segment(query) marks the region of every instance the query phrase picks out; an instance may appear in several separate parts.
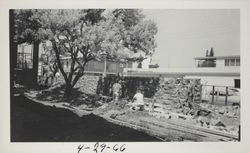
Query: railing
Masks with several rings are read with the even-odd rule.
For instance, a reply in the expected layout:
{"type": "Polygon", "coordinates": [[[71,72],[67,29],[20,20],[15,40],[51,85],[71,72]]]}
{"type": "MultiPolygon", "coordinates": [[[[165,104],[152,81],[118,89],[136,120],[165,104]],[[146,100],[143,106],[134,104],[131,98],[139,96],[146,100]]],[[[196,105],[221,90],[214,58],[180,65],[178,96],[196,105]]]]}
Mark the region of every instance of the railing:
{"type": "Polygon", "coordinates": [[[206,85],[202,85],[201,88],[201,99],[203,102],[207,102],[216,105],[240,105],[240,89],[234,88],[235,87],[225,86],[220,86],[206,85]]]}
{"type": "Polygon", "coordinates": [[[17,53],[17,63],[16,68],[25,69],[32,69],[33,67],[32,53],[17,53]]]}

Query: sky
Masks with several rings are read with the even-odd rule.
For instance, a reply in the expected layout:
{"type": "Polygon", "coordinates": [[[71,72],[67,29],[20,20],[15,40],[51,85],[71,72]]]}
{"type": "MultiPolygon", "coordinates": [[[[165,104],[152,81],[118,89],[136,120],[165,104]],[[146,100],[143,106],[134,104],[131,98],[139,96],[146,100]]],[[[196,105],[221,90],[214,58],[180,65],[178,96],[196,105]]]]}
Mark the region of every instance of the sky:
{"type": "Polygon", "coordinates": [[[156,10],[143,10],[146,19],[151,19],[156,23],[158,28],[158,32],[156,36],[157,47],[154,54],[152,58],[152,63],[157,63],[162,68],[186,68],[195,66],[194,57],[200,57],[205,56],[206,50],[210,50],[212,46],[214,49],[215,56],[240,55],[240,11],[236,9],[221,9],[217,10],[213,9],[192,9],[188,10],[182,9],[170,9],[164,10],[158,9],[156,10]]]}

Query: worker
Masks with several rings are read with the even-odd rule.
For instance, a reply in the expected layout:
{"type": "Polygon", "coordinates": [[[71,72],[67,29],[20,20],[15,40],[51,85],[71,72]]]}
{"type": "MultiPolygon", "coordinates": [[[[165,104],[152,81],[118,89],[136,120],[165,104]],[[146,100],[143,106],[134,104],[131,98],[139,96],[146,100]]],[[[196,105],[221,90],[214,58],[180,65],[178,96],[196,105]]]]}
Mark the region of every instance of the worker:
{"type": "Polygon", "coordinates": [[[121,81],[117,81],[117,82],[113,84],[112,89],[113,95],[113,99],[114,103],[117,103],[119,99],[120,93],[121,95],[121,90],[122,86],[121,85],[121,81]]]}
{"type": "Polygon", "coordinates": [[[135,110],[143,111],[144,109],[144,96],[141,91],[142,90],[138,89],[132,100],[132,109],[135,110]]]}

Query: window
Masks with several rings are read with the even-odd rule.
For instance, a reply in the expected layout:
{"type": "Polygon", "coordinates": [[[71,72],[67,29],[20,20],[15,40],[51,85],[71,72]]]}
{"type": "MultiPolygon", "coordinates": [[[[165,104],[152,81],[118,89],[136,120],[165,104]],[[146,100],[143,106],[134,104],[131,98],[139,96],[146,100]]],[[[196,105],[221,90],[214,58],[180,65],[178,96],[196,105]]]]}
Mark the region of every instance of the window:
{"type": "Polygon", "coordinates": [[[198,67],[216,67],[216,60],[214,59],[204,59],[206,60],[202,60],[198,61],[198,67]]]}
{"type": "Polygon", "coordinates": [[[229,66],[229,59],[225,59],[225,66],[229,66]]]}
{"type": "Polygon", "coordinates": [[[240,59],[238,59],[240,58],[236,59],[236,66],[240,66],[240,59]]]}
{"type": "Polygon", "coordinates": [[[238,58],[234,58],[230,59],[225,59],[225,66],[240,66],[240,59],[238,58]]]}
{"type": "Polygon", "coordinates": [[[22,45],[18,45],[17,58],[17,63],[16,67],[18,68],[25,69],[32,69],[33,67],[33,60],[32,56],[33,50],[33,46],[28,44],[20,44],[22,45]]]}
{"type": "Polygon", "coordinates": [[[230,59],[230,66],[235,66],[235,59],[230,59]]]}
{"type": "Polygon", "coordinates": [[[234,87],[236,88],[240,88],[240,79],[234,79],[234,87]]]}

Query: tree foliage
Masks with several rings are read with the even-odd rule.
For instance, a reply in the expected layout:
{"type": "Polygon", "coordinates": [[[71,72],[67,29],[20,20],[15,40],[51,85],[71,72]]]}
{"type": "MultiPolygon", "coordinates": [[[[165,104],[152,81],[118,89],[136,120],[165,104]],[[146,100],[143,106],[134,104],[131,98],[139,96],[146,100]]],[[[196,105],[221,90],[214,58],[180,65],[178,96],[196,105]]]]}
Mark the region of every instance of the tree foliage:
{"type": "Polygon", "coordinates": [[[30,9],[25,10],[19,9],[21,10],[14,10],[15,19],[14,23],[16,28],[15,29],[15,36],[14,41],[15,41],[19,44],[21,43],[28,42],[30,43],[35,41],[38,40],[38,31],[41,26],[38,20],[33,20],[35,19],[31,17],[38,11],[36,10],[28,10],[30,9]]]}
{"type": "Polygon", "coordinates": [[[149,68],[159,68],[159,65],[157,64],[153,64],[155,65],[149,65],[149,68]]]}
{"type": "Polygon", "coordinates": [[[146,53],[146,55],[151,54],[155,51],[156,45],[155,38],[154,38],[157,33],[157,27],[155,23],[151,20],[142,20],[144,19],[144,15],[142,14],[141,10],[131,9],[117,9],[119,10],[114,10],[113,13],[117,22],[120,23],[119,29],[123,43],[124,47],[128,48],[134,52],[137,52],[142,51],[146,53]]]}
{"type": "MultiPolygon", "coordinates": [[[[33,44],[33,55],[32,53],[33,65],[31,79],[30,83],[35,86],[37,85],[38,64],[39,48],[40,39],[39,38],[38,31],[41,26],[41,25],[38,20],[34,20],[33,15],[39,10],[25,10],[21,9],[19,10],[10,10],[10,16],[13,16],[10,22],[10,24],[14,24],[13,25],[11,29],[11,34],[13,37],[11,36],[11,42],[12,46],[11,49],[11,53],[13,56],[13,60],[16,61],[17,59],[17,45],[26,42],[32,44],[33,44]]],[[[16,66],[17,62],[13,62],[14,66],[16,66]]]]}
{"type": "Polygon", "coordinates": [[[215,67],[216,65],[216,64],[215,60],[211,59],[206,59],[208,60],[203,61],[200,66],[201,67],[215,67]]]}
{"type": "Polygon", "coordinates": [[[16,15],[23,14],[23,23],[19,20],[17,25],[24,27],[19,31],[24,31],[18,33],[18,37],[23,38],[39,39],[45,42],[49,41],[51,45],[50,46],[53,51],[53,56],[58,67],[66,83],[65,93],[65,97],[69,97],[72,89],[79,79],[80,77],[84,75],[84,71],[86,64],[92,59],[102,60],[105,55],[108,59],[117,60],[128,60],[132,54],[138,51],[142,51],[147,54],[153,54],[156,45],[154,37],[157,32],[156,24],[152,21],[148,20],[143,20],[143,16],[140,10],[132,9],[119,9],[113,10],[91,9],[86,10],[27,10],[27,12],[20,11],[16,15]],[[71,63],[70,68],[70,72],[66,74],[62,64],[62,57],[70,57],[71,63]]]}
{"type": "Polygon", "coordinates": [[[206,57],[209,57],[209,52],[210,51],[206,50],[206,57]]]}
{"type": "MultiPolygon", "coordinates": [[[[215,67],[216,65],[215,59],[213,58],[209,59],[207,59],[201,62],[201,64],[199,64],[199,67],[215,67]]],[[[210,50],[210,53],[207,49],[206,52],[206,57],[214,57],[214,51],[212,47],[210,50]]]]}
{"type": "Polygon", "coordinates": [[[210,55],[209,53],[210,57],[212,57],[214,56],[214,51],[212,47],[210,50],[210,55]]]}

